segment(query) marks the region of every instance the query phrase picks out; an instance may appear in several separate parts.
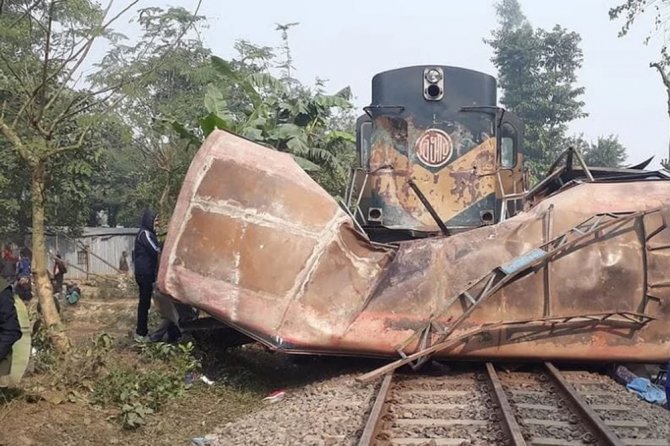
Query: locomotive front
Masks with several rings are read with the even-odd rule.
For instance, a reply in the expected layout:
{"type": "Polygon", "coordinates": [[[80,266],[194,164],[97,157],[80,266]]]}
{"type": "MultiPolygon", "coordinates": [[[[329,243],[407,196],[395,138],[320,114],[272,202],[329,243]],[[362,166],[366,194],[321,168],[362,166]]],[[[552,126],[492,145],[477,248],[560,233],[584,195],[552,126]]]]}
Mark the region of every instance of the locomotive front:
{"type": "Polygon", "coordinates": [[[442,233],[450,234],[501,221],[515,212],[514,201],[524,190],[521,148],[524,128],[515,116],[496,105],[496,80],[491,76],[471,70],[446,66],[414,66],[387,71],[376,75],[372,81],[372,104],[365,108],[366,115],[359,117],[357,124],[358,165],[354,172],[348,198],[358,220],[374,241],[393,241],[424,237],[442,233]]]}

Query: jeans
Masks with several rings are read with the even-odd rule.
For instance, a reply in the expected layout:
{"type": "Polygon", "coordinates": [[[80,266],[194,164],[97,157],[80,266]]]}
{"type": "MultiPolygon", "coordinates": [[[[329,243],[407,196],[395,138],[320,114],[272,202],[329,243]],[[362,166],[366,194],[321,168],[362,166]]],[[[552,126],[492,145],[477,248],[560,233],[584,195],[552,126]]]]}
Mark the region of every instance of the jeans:
{"type": "Polygon", "coordinates": [[[153,275],[136,275],[135,278],[139,288],[139,299],[137,313],[137,321],[136,334],[142,336],[147,336],[148,332],[148,315],[151,304],[151,300],[155,278],[153,275]]]}

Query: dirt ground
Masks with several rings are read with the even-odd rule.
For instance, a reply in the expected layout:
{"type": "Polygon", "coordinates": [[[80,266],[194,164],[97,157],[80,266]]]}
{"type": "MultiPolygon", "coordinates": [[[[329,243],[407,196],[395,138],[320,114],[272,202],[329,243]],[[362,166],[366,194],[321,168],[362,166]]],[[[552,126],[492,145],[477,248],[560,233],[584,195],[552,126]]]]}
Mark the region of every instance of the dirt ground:
{"type": "MultiPolygon", "coordinates": [[[[198,350],[202,365],[201,373],[215,382],[212,386],[197,380],[183,395],[167,402],[158,413],[147,416],[145,425],[135,430],[124,430],[116,417],[119,412],[112,407],[99,407],[92,404],[87,396],[78,394],[76,398],[64,397],[62,392],[55,395],[48,387],[49,373],[34,372],[26,376],[18,389],[0,389],[0,446],[47,445],[86,445],[131,444],[135,446],[150,445],[189,445],[191,438],[204,436],[217,428],[263,407],[263,398],[274,389],[297,387],[342,373],[361,370],[361,363],[352,364],[351,360],[327,358],[294,358],[270,352],[254,344],[223,351],[214,349],[198,350]]],[[[112,336],[115,344],[114,360],[129,360],[123,353],[124,345],[130,347],[130,336],[135,318],[136,299],[132,295],[132,290],[100,293],[90,287],[84,289],[82,300],[74,306],[65,306],[61,311],[72,343],[83,345],[103,332],[112,336]]],[[[135,367],[147,367],[139,363],[135,367]]]]}

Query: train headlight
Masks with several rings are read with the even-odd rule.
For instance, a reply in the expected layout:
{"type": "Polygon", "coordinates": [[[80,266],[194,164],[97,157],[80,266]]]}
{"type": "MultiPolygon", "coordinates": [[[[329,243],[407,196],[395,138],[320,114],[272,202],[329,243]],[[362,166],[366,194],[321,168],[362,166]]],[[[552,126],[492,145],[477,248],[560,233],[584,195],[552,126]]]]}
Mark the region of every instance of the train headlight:
{"type": "Polygon", "coordinates": [[[428,70],[427,70],[425,74],[425,79],[429,82],[433,84],[438,83],[441,79],[442,81],[442,76],[441,72],[436,69],[432,68],[428,70]]]}
{"type": "Polygon", "coordinates": [[[425,100],[432,101],[439,101],[443,99],[444,95],[444,87],[445,77],[443,69],[440,67],[434,66],[424,67],[423,74],[423,95],[425,100]]]}

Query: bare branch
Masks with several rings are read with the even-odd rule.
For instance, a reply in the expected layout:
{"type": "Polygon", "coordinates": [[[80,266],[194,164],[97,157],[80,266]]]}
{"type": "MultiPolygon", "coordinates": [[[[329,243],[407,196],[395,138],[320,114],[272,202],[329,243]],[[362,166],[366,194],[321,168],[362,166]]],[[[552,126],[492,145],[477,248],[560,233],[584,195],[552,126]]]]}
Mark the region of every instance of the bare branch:
{"type": "MultiPolygon", "coordinates": [[[[64,120],[90,108],[104,102],[111,97],[113,93],[124,86],[134,82],[137,82],[147,77],[158,69],[165,63],[165,59],[163,58],[151,68],[138,77],[127,79],[118,83],[87,94],[78,100],[73,100],[51,124],[49,133],[53,133],[58,124],[64,120]],[[69,111],[75,108],[93,98],[100,95],[108,92],[112,92],[102,100],[90,104],[82,108],[78,108],[74,111],[69,111]]],[[[170,47],[173,48],[177,45],[188,31],[191,26],[186,26],[170,47]]],[[[192,17],[196,17],[203,1],[199,0],[192,17]]],[[[47,107],[49,107],[57,98],[62,90],[59,90],[51,99],[47,107]]],[[[128,10],[133,5],[140,1],[134,0],[129,6],[122,11],[122,13],[128,10]]],[[[106,27],[119,17],[121,12],[111,20],[107,22],[106,27]]],[[[73,71],[71,70],[68,79],[71,78],[73,71]]],[[[78,61],[79,65],[83,60],[83,58],[78,61]]]]}
{"type": "Polygon", "coordinates": [[[13,28],[15,26],[22,20],[26,17],[31,16],[32,14],[32,10],[39,4],[44,0],[36,0],[31,6],[26,9],[24,13],[13,22],[9,27],[9,28],[13,28]]]}
{"type": "Polygon", "coordinates": [[[12,75],[19,83],[19,87],[25,92],[23,93],[29,94],[28,90],[26,89],[24,85],[24,81],[14,70],[11,63],[4,56],[2,52],[0,52],[0,58],[4,63],[7,69],[12,75]]]}
{"type": "Polygon", "coordinates": [[[15,128],[23,114],[31,104],[34,98],[35,97],[31,96],[27,98],[21,106],[16,114],[12,123],[12,127],[15,128]]]}
{"type": "Polygon", "coordinates": [[[116,89],[125,84],[132,82],[132,79],[119,85],[88,93],[81,97],[73,99],[68,105],[52,122],[49,129],[49,133],[53,133],[60,122],[61,122],[77,114],[87,110],[94,106],[105,102],[114,94],[116,89]],[[101,100],[94,101],[93,100],[98,95],[106,93],[112,91],[101,100]],[[84,107],[79,107],[88,101],[93,101],[84,107]],[[74,107],[74,111],[70,111],[73,109],[74,107]]]}
{"type": "Polygon", "coordinates": [[[6,65],[8,69],[14,76],[19,84],[20,90],[22,90],[25,95],[25,99],[23,103],[16,114],[12,123],[12,127],[16,127],[16,126],[24,112],[27,112],[32,103],[35,98],[35,92],[31,93],[28,90],[25,86],[27,79],[21,79],[1,53],[0,54],[0,58],[6,65]]]}
{"type": "Polygon", "coordinates": [[[39,121],[43,115],[46,105],[47,78],[50,50],[54,8],[55,0],[52,0],[49,6],[47,29],[44,57],[42,72],[42,80],[41,85],[38,86],[37,91],[41,91],[41,100],[39,105],[40,107],[37,113],[36,120],[39,121]]]}
{"type": "Polygon", "coordinates": [[[4,119],[0,118],[0,132],[9,142],[18,154],[25,160],[30,162],[32,158],[30,153],[27,149],[14,129],[10,127],[5,123],[4,119]]]}
{"type": "MultiPolygon", "coordinates": [[[[132,0],[129,4],[113,17],[103,24],[97,29],[95,33],[88,37],[88,39],[79,43],[85,42],[82,47],[78,50],[70,57],[64,61],[50,78],[50,79],[60,74],[72,62],[76,60],[73,66],[69,68],[67,73],[62,81],[64,84],[68,84],[74,74],[86,59],[93,44],[102,32],[104,31],[129,10],[137,4],[141,0],[132,0]]],[[[58,90],[46,106],[47,110],[58,98],[63,90],[58,90]]],[[[103,14],[103,21],[109,12],[114,0],[110,0],[103,14]]]]}
{"type": "MultiPolygon", "coordinates": [[[[74,144],[67,146],[57,148],[52,150],[47,153],[47,156],[51,156],[70,151],[74,151],[82,148],[85,138],[92,128],[94,124],[93,122],[86,126],[80,135],[78,141],[74,144]]],[[[120,97],[106,107],[102,112],[106,112],[112,109],[117,105],[120,100],[120,97]]],[[[89,106],[97,105],[98,104],[93,104],[89,106]]]]}
{"type": "MultiPolygon", "coordinates": [[[[101,32],[106,29],[113,23],[129,10],[137,4],[141,0],[133,0],[130,4],[105,23],[101,28],[101,32]]],[[[105,11],[104,16],[106,16],[110,9],[114,0],[110,0],[110,1],[105,11]]]]}
{"type": "Polygon", "coordinates": [[[45,129],[39,121],[34,121],[32,122],[35,128],[37,129],[41,136],[48,140],[52,137],[52,133],[45,129]]]}
{"type": "Polygon", "coordinates": [[[78,150],[83,147],[85,137],[93,127],[92,123],[87,126],[82,131],[76,143],[71,145],[57,148],[51,150],[47,152],[46,156],[49,157],[66,152],[78,150]]]}
{"type": "MultiPolygon", "coordinates": [[[[114,94],[113,91],[103,98],[89,103],[82,107],[80,107],[63,116],[61,119],[65,120],[78,114],[88,110],[98,105],[103,104],[109,100],[114,94]]],[[[79,105],[84,104],[80,100],[79,105]]],[[[118,104],[118,100],[114,102],[118,104]]],[[[86,98],[89,99],[91,98],[86,98]]]]}
{"type": "Polygon", "coordinates": [[[664,86],[668,89],[670,89],[670,79],[669,79],[667,74],[663,68],[660,63],[654,62],[655,63],[650,63],[650,67],[656,68],[660,75],[661,75],[664,86]]]}

